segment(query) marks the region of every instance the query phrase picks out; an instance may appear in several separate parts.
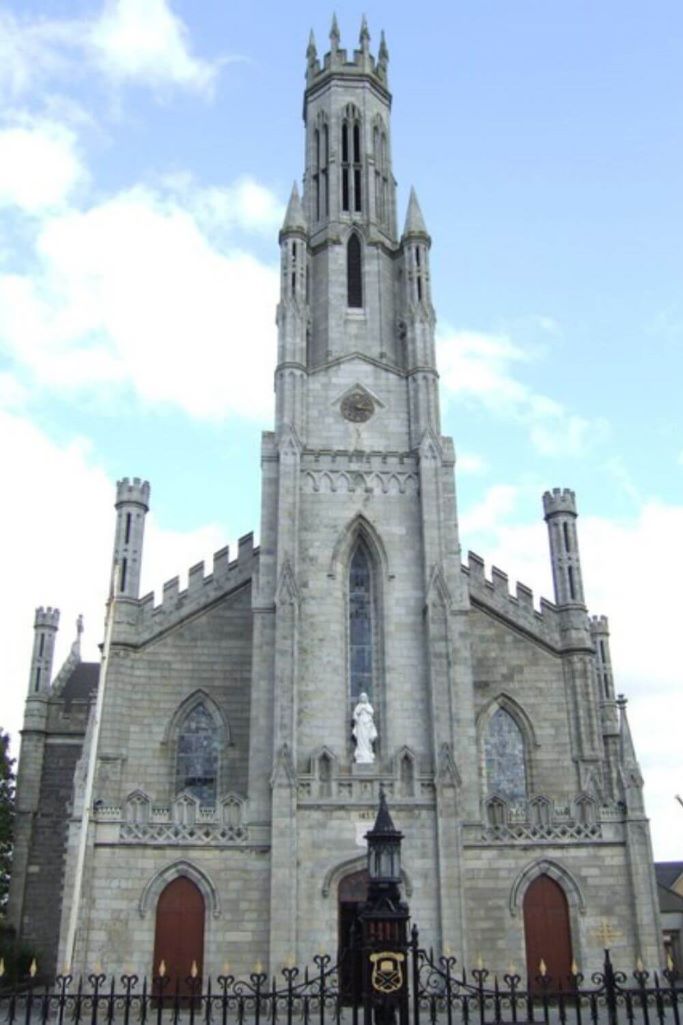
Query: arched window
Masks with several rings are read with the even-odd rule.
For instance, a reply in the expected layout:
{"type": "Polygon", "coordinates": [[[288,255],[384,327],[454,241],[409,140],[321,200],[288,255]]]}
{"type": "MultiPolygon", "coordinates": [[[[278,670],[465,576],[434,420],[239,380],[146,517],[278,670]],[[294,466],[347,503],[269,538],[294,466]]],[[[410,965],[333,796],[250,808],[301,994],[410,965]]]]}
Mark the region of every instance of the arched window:
{"type": "Polygon", "coordinates": [[[351,559],[349,573],[348,609],[349,615],[349,685],[351,701],[355,702],[361,693],[366,692],[372,702],[373,691],[373,605],[372,572],[370,555],[364,542],[359,539],[351,559]]]}
{"type": "Polygon", "coordinates": [[[362,175],[361,152],[361,134],[360,115],[356,107],[350,104],[346,109],[345,116],[341,128],[341,156],[342,210],[349,212],[360,212],[362,208],[362,175]]]}
{"type": "Polygon", "coordinates": [[[373,136],[374,164],[375,168],[375,197],[376,215],[379,223],[388,223],[387,197],[388,193],[388,169],[386,132],[382,123],[379,119],[374,128],[373,136]]]}
{"type": "Polygon", "coordinates": [[[347,245],[347,305],[351,308],[362,308],[363,304],[362,271],[362,258],[360,238],[354,232],[349,238],[347,245]]]}
{"type": "Polygon", "coordinates": [[[314,164],[313,179],[315,202],[315,213],[317,221],[329,214],[328,174],[329,158],[329,129],[324,117],[320,116],[317,127],[314,133],[314,164]]]}
{"type": "Polygon", "coordinates": [[[176,793],[188,792],[198,799],[201,805],[215,805],[217,787],[219,751],[219,728],[203,701],[192,708],[182,723],[178,733],[176,756],[176,793]]]}
{"type": "Polygon", "coordinates": [[[499,795],[510,804],[526,800],[527,788],[524,739],[521,730],[514,718],[506,709],[499,707],[489,719],[484,738],[484,753],[487,793],[499,795]]]}

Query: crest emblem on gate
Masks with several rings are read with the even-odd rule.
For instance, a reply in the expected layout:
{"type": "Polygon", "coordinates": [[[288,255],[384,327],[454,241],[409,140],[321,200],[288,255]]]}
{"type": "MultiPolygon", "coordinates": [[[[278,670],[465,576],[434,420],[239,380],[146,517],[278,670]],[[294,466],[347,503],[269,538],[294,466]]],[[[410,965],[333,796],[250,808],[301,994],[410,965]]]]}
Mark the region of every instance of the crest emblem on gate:
{"type": "Polygon", "coordinates": [[[402,987],[404,979],[403,971],[404,953],[385,951],[369,955],[372,966],[371,984],[374,990],[387,994],[395,992],[402,987]]]}

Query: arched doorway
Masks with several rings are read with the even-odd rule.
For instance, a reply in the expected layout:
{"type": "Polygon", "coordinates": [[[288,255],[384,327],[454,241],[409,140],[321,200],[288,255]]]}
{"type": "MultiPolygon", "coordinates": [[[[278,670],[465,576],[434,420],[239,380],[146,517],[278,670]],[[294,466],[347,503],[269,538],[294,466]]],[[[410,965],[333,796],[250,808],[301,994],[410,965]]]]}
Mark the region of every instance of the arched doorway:
{"type": "Polygon", "coordinates": [[[158,976],[161,961],[165,963],[166,975],[170,980],[168,992],[175,993],[176,985],[183,996],[189,992],[187,978],[191,975],[192,963],[196,963],[198,976],[202,976],[203,964],[205,908],[203,896],[197,886],[187,876],[180,876],[169,883],[161,893],[157,904],[153,972],[153,976],[158,976]]]}
{"type": "Polygon", "coordinates": [[[361,992],[361,975],[362,967],[359,948],[353,948],[353,929],[359,907],[367,900],[368,874],[366,868],[347,875],[341,879],[338,889],[338,948],[341,961],[341,987],[345,1002],[351,1002],[352,994],[361,992]]]}
{"type": "Polygon", "coordinates": [[[533,986],[538,975],[541,959],[545,963],[548,974],[556,984],[566,985],[571,973],[572,953],[569,914],[566,897],[560,885],[548,875],[542,874],[531,882],[524,897],[524,918],[527,970],[533,986]]]}

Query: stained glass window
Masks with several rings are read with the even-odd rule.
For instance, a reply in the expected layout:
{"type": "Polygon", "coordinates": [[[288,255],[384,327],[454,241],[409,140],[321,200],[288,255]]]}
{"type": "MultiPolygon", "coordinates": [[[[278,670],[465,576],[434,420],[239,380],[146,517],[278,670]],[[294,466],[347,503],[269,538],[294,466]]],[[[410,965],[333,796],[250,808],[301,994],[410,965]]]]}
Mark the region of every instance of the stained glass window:
{"type": "Polygon", "coordinates": [[[351,562],[349,576],[349,640],[350,696],[355,701],[363,691],[372,699],[373,681],[373,635],[372,612],[372,580],[369,554],[364,544],[360,542],[355,549],[351,562]]]}
{"type": "Polygon", "coordinates": [[[489,720],[484,740],[487,792],[501,797],[510,803],[526,800],[527,792],[524,739],[520,729],[512,715],[503,708],[498,708],[489,720]]]}
{"type": "Polygon", "coordinates": [[[185,719],[178,736],[176,767],[176,792],[186,791],[198,798],[202,805],[214,805],[216,798],[219,736],[216,724],[203,702],[194,707],[185,719]]]}

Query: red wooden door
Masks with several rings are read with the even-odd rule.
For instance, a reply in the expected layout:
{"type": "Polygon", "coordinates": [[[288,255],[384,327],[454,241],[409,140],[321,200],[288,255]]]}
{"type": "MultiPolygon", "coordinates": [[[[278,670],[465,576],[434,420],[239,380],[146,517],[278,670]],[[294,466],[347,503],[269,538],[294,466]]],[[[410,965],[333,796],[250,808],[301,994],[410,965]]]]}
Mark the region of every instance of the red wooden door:
{"type": "Polygon", "coordinates": [[[524,900],[524,920],[526,947],[527,971],[533,987],[537,988],[535,980],[540,973],[539,966],[543,959],[554,990],[560,983],[566,989],[571,970],[572,956],[569,916],[567,902],[564,892],[558,883],[547,875],[541,875],[529,885],[524,900]]]}
{"type": "Polygon", "coordinates": [[[202,975],[203,960],[205,907],[203,898],[197,886],[186,877],[179,877],[168,884],[161,894],[157,903],[153,976],[157,977],[162,959],[165,965],[166,975],[170,980],[166,993],[174,994],[177,984],[181,994],[185,995],[190,992],[186,979],[191,975],[192,963],[196,962],[198,977],[202,975]]]}

